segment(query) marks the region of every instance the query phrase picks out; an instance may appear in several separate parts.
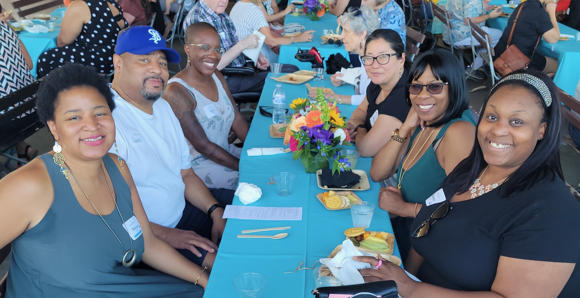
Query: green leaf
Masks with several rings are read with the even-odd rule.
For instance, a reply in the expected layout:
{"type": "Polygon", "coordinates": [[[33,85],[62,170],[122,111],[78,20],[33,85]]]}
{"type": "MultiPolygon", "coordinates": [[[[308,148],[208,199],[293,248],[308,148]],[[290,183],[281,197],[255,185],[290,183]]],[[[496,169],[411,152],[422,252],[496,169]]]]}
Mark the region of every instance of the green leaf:
{"type": "Polygon", "coordinates": [[[302,154],[304,150],[296,150],[298,151],[294,151],[293,154],[293,159],[295,160],[299,159],[302,154]]]}

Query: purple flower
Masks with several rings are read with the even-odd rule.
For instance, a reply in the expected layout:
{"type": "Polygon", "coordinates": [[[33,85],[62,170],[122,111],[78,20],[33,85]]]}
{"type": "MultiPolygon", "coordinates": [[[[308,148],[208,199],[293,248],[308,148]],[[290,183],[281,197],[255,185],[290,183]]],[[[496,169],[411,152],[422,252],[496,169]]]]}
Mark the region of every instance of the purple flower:
{"type": "Polygon", "coordinates": [[[309,137],[314,140],[320,141],[325,145],[327,145],[331,143],[331,139],[333,138],[333,133],[327,130],[323,129],[323,124],[321,124],[313,127],[312,127],[308,133],[309,137]]]}

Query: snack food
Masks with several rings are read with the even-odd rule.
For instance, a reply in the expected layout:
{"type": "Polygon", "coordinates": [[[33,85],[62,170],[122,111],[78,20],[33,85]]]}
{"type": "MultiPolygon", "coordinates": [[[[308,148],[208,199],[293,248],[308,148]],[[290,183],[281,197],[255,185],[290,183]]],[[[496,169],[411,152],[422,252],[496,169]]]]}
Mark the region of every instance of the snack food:
{"type": "Polygon", "coordinates": [[[337,191],[339,192],[332,191],[321,193],[322,194],[317,194],[317,197],[324,206],[328,209],[332,210],[336,210],[349,209],[351,205],[351,203],[360,201],[362,200],[351,191],[337,191]]]}
{"type": "Polygon", "coordinates": [[[364,228],[352,228],[357,229],[357,233],[350,232],[351,229],[344,232],[348,239],[350,239],[357,248],[362,251],[372,252],[379,253],[385,253],[389,254],[393,252],[394,239],[394,235],[386,232],[364,231],[364,228]],[[347,231],[349,231],[348,235],[347,231]]]}
{"type": "Polygon", "coordinates": [[[363,234],[365,231],[365,229],[363,228],[350,228],[346,230],[345,229],[344,234],[348,237],[356,237],[363,234]]]}

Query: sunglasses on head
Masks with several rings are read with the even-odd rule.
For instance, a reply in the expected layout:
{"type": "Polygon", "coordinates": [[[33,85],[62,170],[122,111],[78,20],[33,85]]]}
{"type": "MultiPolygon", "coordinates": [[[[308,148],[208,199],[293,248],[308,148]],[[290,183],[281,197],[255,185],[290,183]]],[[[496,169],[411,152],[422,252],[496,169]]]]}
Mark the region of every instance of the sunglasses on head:
{"type": "Polygon", "coordinates": [[[449,201],[446,201],[438,207],[431,215],[428,219],[423,222],[411,235],[411,236],[415,238],[419,238],[424,236],[428,234],[430,226],[434,224],[439,220],[445,217],[450,209],[450,205],[449,201]]]}
{"type": "Polygon", "coordinates": [[[417,95],[421,93],[423,89],[423,87],[426,87],[428,93],[433,94],[438,94],[442,93],[443,89],[444,86],[450,84],[447,82],[439,82],[437,83],[431,83],[423,85],[423,84],[416,83],[412,83],[408,84],[410,94],[417,95]]]}

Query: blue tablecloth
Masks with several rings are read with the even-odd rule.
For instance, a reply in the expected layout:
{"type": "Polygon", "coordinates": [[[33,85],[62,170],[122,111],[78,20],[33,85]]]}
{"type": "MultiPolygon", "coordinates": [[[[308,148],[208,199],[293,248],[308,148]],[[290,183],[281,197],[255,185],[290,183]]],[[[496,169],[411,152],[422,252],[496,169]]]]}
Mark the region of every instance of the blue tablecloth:
{"type": "MultiPolygon", "coordinates": [[[[31,71],[32,75],[36,77],[37,61],[41,54],[50,49],[57,47],[56,41],[57,37],[60,32],[60,25],[62,21],[63,12],[67,9],[63,7],[64,8],[59,8],[52,12],[51,15],[56,18],[53,22],[55,23],[54,31],[46,33],[42,33],[36,34],[25,31],[21,31],[18,35],[22,41],[28,51],[30,56],[33,63],[33,68],[31,71]]],[[[35,23],[47,26],[47,23],[45,22],[34,20],[35,23]]]]}
{"type": "Polygon", "coordinates": [[[323,42],[321,38],[324,29],[336,31],[337,25],[337,17],[327,12],[319,21],[311,21],[306,15],[302,14],[298,16],[286,15],[285,20],[285,24],[292,23],[299,23],[303,25],[306,31],[311,30],[315,30],[312,42],[295,43],[281,46],[279,56],[279,63],[291,64],[295,65],[301,69],[307,70],[311,70],[311,63],[300,62],[294,57],[299,48],[302,49],[311,49],[313,46],[317,48],[322,57],[326,58],[324,61],[326,66],[326,59],[332,54],[339,53],[349,61],[349,53],[345,50],[344,46],[337,47],[334,45],[319,45],[323,42]]]}
{"type": "MultiPolygon", "coordinates": [[[[537,52],[544,56],[553,58],[558,60],[559,67],[553,81],[557,86],[572,95],[580,78],[580,72],[574,68],[580,66],[580,42],[576,40],[577,34],[579,31],[562,24],[558,24],[561,34],[567,34],[576,37],[565,41],[559,41],[556,43],[549,43],[542,39],[538,45],[537,52]]],[[[495,19],[491,19],[487,21],[487,25],[492,28],[506,30],[508,19],[500,17],[495,19]]],[[[505,1],[499,0],[493,0],[489,5],[500,5],[505,4],[505,1]]],[[[508,7],[503,7],[502,11],[510,14],[515,10],[508,7]]],[[[511,27],[507,29],[512,30],[511,27]]]]}
{"type": "MultiPolygon", "coordinates": [[[[269,130],[272,120],[256,112],[246,140],[240,161],[240,181],[258,185],[263,190],[262,198],[251,206],[296,207],[303,207],[303,221],[280,221],[228,220],[223,237],[204,297],[208,298],[236,297],[236,291],[232,281],[238,275],[245,272],[257,272],[269,279],[264,297],[291,298],[311,296],[311,290],[315,288],[312,270],[303,270],[288,274],[283,273],[296,270],[301,261],[309,268],[316,260],[328,256],[345,238],[343,231],[353,226],[349,210],[331,211],[326,209],[314,195],[324,191],[317,186],[315,175],[306,173],[300,161],[292,159],[291,153],[273,156],[249,157],[246,153],[247,149],[258,147],[283,147],[283,140],[269,137],[269,130]],[[288,237],[279,240],[259,239],[241,239],[235,238],[243,229],[291,226],[288,237]],[[276,192],[276,186],[267,184],[271,175],[282,171],[288,171],[296,174],[293,191],[289,197],[279,197],[276,192]]],[[[356,192],[358,196],[377,205],[369,230],[393,232],[388,213],[378,208],[379,184],[371,182],[371,187],[368,191],[356,192]]],[[[295,98],[308,96],[305,85],[296,85],[282,84],[286,97],[286,106],[295,98]]],[[[259,104],[259,106],[272,106],[271,96],[277,82],[268,77],[259,104]]],[[[357,169],[369,171],[371,163],[371,158],[358,158],[357,169]]],[[[339,94],[354,94],[353,86],[342,86],[334,89],[339,94]]],[[[356,107],[348,105],[339,105],[342,115],[350,116],[356,107]]],[[[333,87],[327,76],[322,82],[308,81],[313,86],[333,87]]],[[[238,199],[234,197],[233,205],[242,205],[238,199]]],[[[400,256],[396,245],[393,254],[400,256]]],[[[262,234],[275,235],[276,231],[262,234]]]]}

